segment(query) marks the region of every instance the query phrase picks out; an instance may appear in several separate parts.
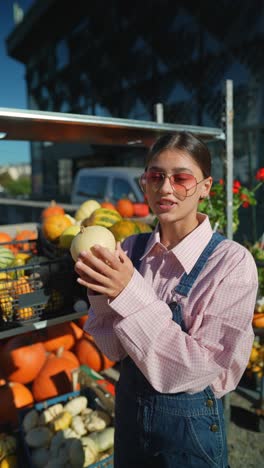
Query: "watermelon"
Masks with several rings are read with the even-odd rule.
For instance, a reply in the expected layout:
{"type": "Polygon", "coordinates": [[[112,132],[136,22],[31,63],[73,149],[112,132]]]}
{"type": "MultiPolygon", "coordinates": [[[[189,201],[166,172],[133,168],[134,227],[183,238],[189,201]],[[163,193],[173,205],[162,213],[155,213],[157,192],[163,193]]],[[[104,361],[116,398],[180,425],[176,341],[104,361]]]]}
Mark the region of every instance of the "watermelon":
{"type": "Polygon", "coordinates": [[[7,268],[10,266],[13,261],[15,257],[13,253],[10,249],[4,247],[0,247],[0,269],[7,268]]]}

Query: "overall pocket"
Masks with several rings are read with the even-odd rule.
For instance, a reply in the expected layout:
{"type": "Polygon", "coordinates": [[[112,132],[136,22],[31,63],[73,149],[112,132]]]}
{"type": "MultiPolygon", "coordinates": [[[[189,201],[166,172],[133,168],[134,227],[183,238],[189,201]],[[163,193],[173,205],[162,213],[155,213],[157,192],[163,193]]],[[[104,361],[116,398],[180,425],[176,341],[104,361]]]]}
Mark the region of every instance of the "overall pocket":
{"type": "Polygon", "coordinates": [[[218,404],[214,397],[209,398],[203,392],[193,395],[186,394],[168,395],[157,395],[138,399],[138,427],[141,428],[141,440],[144,440],[144,448],[150,455],[165,454],[177,457],[181,459],[185,457],[205,461],[205,466],[217,467],[220,459],[223,453],[224,443],[223,433],[224,427],[223,419],[219,413],[218,404]]]}

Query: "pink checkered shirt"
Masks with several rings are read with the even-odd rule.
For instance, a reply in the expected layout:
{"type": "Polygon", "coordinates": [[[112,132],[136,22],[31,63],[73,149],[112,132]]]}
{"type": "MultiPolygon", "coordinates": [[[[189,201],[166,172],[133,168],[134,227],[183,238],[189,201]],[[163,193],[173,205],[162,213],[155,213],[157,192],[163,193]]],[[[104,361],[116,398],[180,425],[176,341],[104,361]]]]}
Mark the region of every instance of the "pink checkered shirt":
{"type": "MultiPolygon", "coordinates": [[[[252,326],[252,321],[258,286],[257,271],[254,259],[248,250],[238,243],[228,240],[221,242],[213,252],[192,288],[187,298],[176,294],[174,290],[184,272],[189,273],[212,236],[212,229],[207,216],[199,214],[199,226],[187,236],[173,249],[169,250],[161,244],[158,227],[152,234],[141,262],[140,272],[135,270],[131,280],[124,290],[112,302],[102,295],[88,295],[91,306],[88,313],[88,319],[84,328],[87,332],[93,335],[99,347],[110,359],[118,361],[129,355],[154,388],[159,392],[172,393],[184,392],[195,393],[210,385],[215,395],[219,398],[236,387],[247,365],[254,337],[252,326]],[[173,301],[180,301],[182,305],[183,317],[188,333],[184,332],[172,319],[172,314],[168,304],[173,301]]],[[[124,241],[123,248],[130,257],[134,236],[124,241]]]]}

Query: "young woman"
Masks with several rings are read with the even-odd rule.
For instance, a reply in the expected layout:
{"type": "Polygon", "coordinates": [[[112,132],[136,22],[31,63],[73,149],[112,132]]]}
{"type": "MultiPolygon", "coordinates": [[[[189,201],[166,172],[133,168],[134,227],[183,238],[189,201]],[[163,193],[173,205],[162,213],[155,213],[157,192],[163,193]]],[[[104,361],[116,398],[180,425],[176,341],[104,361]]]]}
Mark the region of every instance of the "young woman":
{"type": "Polygon", "coordinates": [[[99,347],[109,358],[121,362],[120,378],[116,390],[114,466],[118,468],[185,468],[228,467],[227,450],[223,411],[221,398],[236,387],[246,367],[253,342],[252,319],[258,286],[256,266],[253,257],[244,247],[213,232],[208,217],[198,212],[199,200],[209,195],[212,183],[210,154],[206,145],[192,134],[184,132],[161,136],[149,151],[146,168],[140,182],[153,212],[157,217],[158,223],[152,235],[138,235],[127,238],[114,254],[99,246],[95,246],[93,252],[83,252],[76,264],[79,282],[88,288],[88,295],[91,306],[85,329],[93,335],[99,347]]]}

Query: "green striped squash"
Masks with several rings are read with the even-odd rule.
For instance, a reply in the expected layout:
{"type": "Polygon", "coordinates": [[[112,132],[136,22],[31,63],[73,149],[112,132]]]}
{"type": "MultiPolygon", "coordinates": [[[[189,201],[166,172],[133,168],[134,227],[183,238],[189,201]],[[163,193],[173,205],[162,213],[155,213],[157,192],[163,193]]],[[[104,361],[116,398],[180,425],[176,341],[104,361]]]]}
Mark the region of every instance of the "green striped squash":
{"type": "Polygon", "coordinates": [[[122,220],[122,216],[116,210],[112,210],[104,208],[99,208],[94,211],[89,218],[84,220],[81,224],[85,226],[98,225],[103,226],[107,228],[113,225],[117,222],[122,220]]]}
{"type": "Polygon", "coordinates": [[[4,247],[0,247],[0,269],[6,268],[10,266],[14,259],[14,255],[11,250],[4,247]]]}

